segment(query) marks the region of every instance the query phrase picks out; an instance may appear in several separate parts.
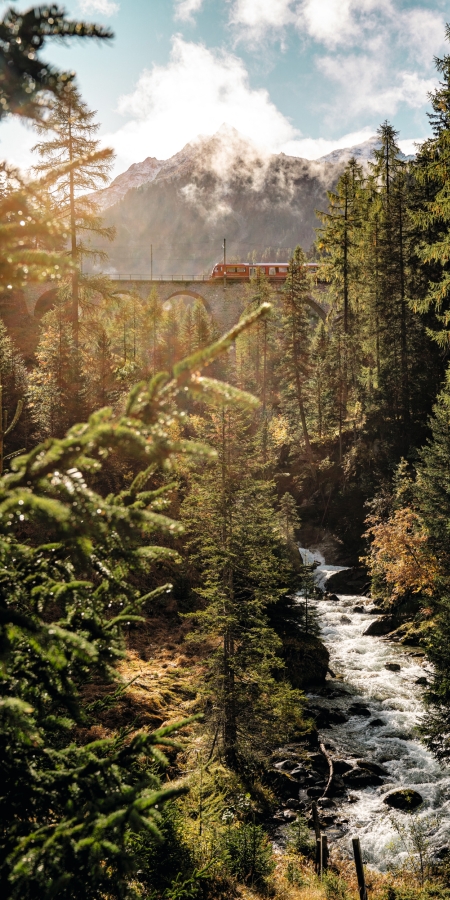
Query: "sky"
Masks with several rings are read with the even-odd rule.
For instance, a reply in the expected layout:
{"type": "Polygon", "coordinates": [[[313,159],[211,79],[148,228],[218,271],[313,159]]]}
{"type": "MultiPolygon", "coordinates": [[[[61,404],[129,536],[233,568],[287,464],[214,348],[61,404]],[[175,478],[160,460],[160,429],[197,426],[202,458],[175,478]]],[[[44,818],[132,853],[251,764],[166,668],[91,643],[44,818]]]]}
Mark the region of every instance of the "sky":
{"type": "MultiPolygon", "coordinates": [[[[147,157],[168,158],[197,136],[213,134],[226,122],[266,150],[315,159],[337,148],[358,144],[374,134],[379,124],[387,118],[398,130],[402,150],[412,152],[414,143],[429,136],[428,95],[438,83],[433,57],[446,53],[445,24],[450,12],[445,0],[70,0],[63,5],[71,16],[105,24],[114,30],[114,40],[101,44],[90,40],[48,43],[42,57],[64,69],[74,70],[85,102],[97,112],[101,142],[114,148],[117,154],[114,175],[147,157]]],[[[25,169],[34,161],[30,150],[37,139],[33,131],[13,119],[0,125],[0,156],[25,169]]],[[[12,3],[17,10],[28,8],[30,3],[12,3]]],[[[0,0],[0,12],[7,6],[0,0]]]]}

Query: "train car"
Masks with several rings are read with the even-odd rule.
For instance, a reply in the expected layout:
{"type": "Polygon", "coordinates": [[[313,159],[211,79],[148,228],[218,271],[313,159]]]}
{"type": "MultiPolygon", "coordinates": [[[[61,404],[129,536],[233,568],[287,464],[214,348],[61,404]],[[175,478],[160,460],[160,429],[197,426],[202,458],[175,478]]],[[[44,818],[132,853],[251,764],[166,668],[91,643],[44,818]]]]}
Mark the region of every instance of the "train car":
{"type": "MultiPolygon", "coordinates": [[[[262,274],[271,282],[285,282],[288,272],[289,262],[262,262],[260,263],[220,263],[214,266],[210,276],[211,280],[223,280],[225,277],[227,281],[249,281],[258,274],[262,274]]],[[[319,267],[318,263],[306,263],[305,268],[311,272],[316,272],[319,267]]]]}

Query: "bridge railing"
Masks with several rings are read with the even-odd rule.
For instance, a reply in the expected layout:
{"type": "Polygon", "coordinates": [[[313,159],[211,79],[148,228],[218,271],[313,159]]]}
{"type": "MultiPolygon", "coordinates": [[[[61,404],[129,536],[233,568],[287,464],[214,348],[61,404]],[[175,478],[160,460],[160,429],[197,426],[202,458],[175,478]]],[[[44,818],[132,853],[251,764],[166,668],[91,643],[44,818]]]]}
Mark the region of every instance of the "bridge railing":
{"type": "Polygon", "coordinates": [[[167,276],[168,275],[143,274],[139,273],[135,274],[129,274],[120,273],[110,275],[111,280],[117,281],[144,281],[167,282],[202,282],[210,280],[210,275],[198,275],[188,276],[183,274],[167,276]]]}

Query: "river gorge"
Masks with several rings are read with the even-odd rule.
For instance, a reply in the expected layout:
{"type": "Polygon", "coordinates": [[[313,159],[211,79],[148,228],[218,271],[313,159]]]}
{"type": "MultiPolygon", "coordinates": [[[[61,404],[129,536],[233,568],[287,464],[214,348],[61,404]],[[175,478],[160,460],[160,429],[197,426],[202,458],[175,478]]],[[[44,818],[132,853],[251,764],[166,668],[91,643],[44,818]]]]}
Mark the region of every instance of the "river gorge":
{"type": "MultiPolygon", "coordinates": [[[[449,844],[450,810],[450,770],[441,767],[419,739],[418,726],[423,711],[422,694],[428,673],[424,655],[419,649],[407,648],[382,637],[363,634],[377,617],[369,612],[373,604],[368,598],[355,595],[325,595],[316,603],[321,628],[321,637],[330,654],[330,671],[325,686],[308,693],[311,708],[319,711],[318,727],[321,739],[333,759],[354,764],[358,760],[366,761],[382,774],[378,784],[359,787],[350,783],[345,799],[333,797],[335,820],[328,829],[329,841],[349,851],[352,836],[359,835],[366,862],[384,871],[395,859],[397,863],[408,853],[408,841],[400,838],[395,822],[408,826],[414,821],[414,827],[425,832],[433,855],[442,856],[449,844]],[[383,800],[389,792],[400,787],[418,791],[424,801],[413,814],[390,810],[383,800]]],[[[326,581],[339,567],[327,566],[321,558],[315,577],[322,588],[326,588],[326,581]]]]}

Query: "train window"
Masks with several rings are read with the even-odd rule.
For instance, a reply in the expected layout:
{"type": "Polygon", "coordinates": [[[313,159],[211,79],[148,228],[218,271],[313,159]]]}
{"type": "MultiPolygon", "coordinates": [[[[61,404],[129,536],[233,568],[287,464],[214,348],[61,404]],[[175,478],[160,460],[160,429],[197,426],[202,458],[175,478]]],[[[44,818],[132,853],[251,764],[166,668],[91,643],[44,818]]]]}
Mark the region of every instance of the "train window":
{"type": "Polygon", "coordinates": [[[235,273],[237,271],[236,268],[237,267],[232,267],[228,266],[227,268],[227,272],[230,273],[235,273]]]}
{"type": "Polygon", "coordinates": [[[287,267],[279,267],[278,271],[281,273],[286,274],[288,270],[287,267]]]}
{"type": "Polygon", "coordinates": [[[245,273],[246,271],[246,267],[244,266],[245,267],[240,266],[242,267],[237,267],[237,272],[241,273],[245,273]]]}
{"type": "Polygon", "coordinates": [[[256,267],[250,267],[249,272],[249,276],[252,277],[256,276],[256,267]]]}
{"type": "Polygon", "coordinates": [[[269,275],[274,275],[276,274],[276,270],[275,267],[269,267],[269,275]]]}

